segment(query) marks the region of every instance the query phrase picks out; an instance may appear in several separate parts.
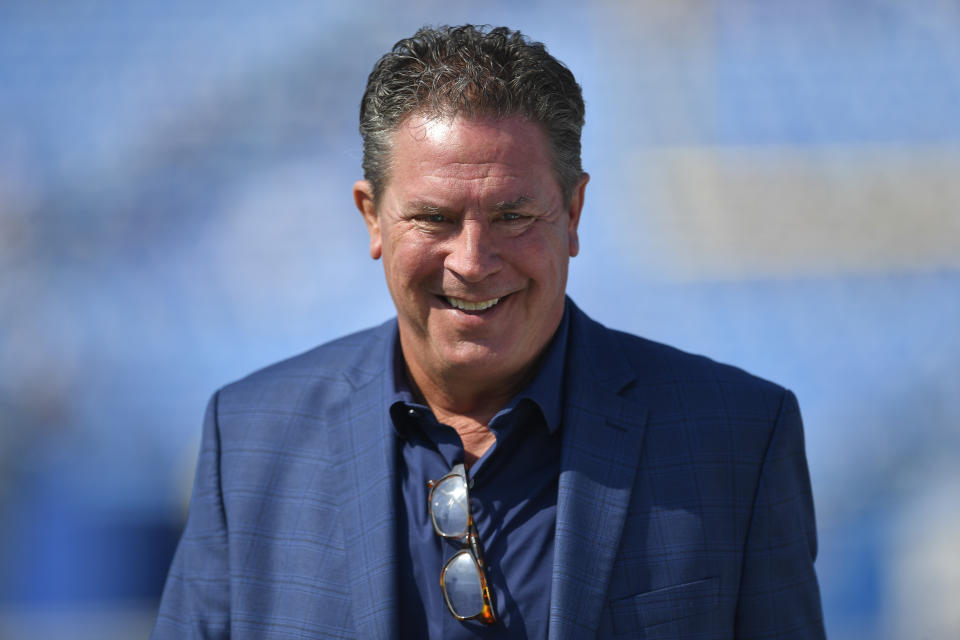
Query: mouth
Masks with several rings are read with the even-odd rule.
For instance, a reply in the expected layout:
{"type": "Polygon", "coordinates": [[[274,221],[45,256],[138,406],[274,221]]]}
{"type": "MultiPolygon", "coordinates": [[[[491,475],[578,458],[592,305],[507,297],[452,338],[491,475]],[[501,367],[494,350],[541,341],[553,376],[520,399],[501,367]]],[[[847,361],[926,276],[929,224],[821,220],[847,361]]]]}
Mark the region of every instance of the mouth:
{"type": "Polygon", "coordinates": [[[496,306],[504,297],[500,297],[479,301],[470,301],[460,298],[449,296],[440,296],[444,301],[453,308],[463,311],[470,312],[484,312],[496,306]]]}

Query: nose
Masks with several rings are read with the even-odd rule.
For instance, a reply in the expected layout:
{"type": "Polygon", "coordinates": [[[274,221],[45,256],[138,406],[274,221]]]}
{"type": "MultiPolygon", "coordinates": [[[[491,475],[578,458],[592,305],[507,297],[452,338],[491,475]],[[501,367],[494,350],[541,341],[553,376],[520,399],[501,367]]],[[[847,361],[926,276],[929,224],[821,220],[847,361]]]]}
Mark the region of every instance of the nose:
{"type": "Polygon", "coordinates": [[[499,253],[495,245],[495,240],[487,222],[478,220],[464,220],[457,234],[450,240],[451,244],[444,263],[445,268],[462,280],[469,282],[479,282],[500,270],[499,253]]]}

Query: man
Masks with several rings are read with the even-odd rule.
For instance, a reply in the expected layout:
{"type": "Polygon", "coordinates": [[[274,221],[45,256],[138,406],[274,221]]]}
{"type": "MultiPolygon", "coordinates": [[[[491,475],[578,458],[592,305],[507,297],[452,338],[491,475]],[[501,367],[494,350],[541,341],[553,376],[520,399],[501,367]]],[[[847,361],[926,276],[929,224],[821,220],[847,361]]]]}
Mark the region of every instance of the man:
{"type": "Polygon", "coordinates": [[[799,411],[792,393],[731,367],[601,327],[565,297],[568,260],[579,251],[577,231],[588,177],[579,166],[584,107],[579,87],[566,67],[515,31],[466,27],[422,30],[379,60],[369,79],[361,108],[365,179],[354,184],[353,196],[369,231],[371,257],[382,260],[397,318],[260,371],[217,392],[208,408],[190,516],[169,575],[154,638],[501,637],[526,638],[815,638],[824,636],[814,564],[817,540],[799,411]]]}

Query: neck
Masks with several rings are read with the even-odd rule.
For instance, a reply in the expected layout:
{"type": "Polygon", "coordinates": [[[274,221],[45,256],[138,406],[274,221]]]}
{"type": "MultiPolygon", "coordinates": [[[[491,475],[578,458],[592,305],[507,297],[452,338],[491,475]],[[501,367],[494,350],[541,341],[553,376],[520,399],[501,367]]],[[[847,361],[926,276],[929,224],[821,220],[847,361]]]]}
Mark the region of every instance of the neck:
{"type": "Polygon", "coordinates": [[[497,439],[488,426],[492,419],[527,383],[539,359],[517,373],[498,375],[495,380],[460,374],[456,371],[432,372],[421,366],[417,360],[408,356],[404,349],[408,381],[415,395],[429,407],[439,422],[451,426],[458,434],[464,447],[465,465],[468,469],[483,455],[497,439]]]}
{"type": "Polygon", "coordinates": [[[434,413],[440,421],[451,425],[460,418],[485,425],[527,384],[532,366],[512,374],[505,373],[492,380],[485,378],[481,379],[471,375],[461,375],[454,371],[432,372],[421,366],[416,359],[408,358],[405,353],[407,377],[414,392],[434,413]]]}

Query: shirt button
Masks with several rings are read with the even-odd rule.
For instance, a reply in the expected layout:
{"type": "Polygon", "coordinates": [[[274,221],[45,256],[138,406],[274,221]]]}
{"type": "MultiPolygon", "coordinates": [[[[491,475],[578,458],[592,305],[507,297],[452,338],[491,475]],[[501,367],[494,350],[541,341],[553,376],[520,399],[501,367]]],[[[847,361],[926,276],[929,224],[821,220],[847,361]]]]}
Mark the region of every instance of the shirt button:
{"type": "Polygon", "coordinates": [[[408,414],[410,417],[414,417],[414,418],[418,416],[418,413],[416,409],[411,408],[409,409],[408,410],[408,414]]]}

